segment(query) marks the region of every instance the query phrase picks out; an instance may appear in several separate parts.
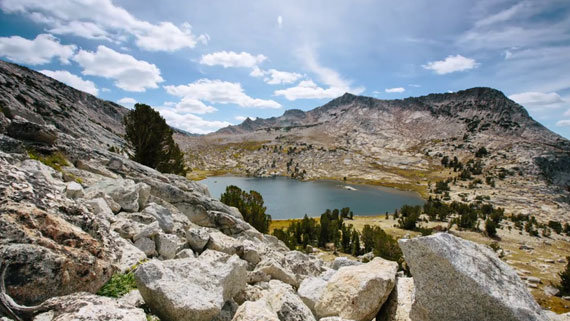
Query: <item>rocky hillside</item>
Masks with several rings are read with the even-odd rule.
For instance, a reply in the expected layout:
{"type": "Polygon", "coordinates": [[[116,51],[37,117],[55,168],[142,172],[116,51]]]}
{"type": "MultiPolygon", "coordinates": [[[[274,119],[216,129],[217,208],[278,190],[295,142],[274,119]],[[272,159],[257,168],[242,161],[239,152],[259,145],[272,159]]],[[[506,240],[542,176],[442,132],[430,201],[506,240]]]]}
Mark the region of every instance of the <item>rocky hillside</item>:
{"type": "Polygon", "coordinates": [[[434,195],[435,182],[459,176],[465,167],[480,161],[481,173],[473,174],[473,179],[452,181],[448,199],[470,201],[477,197],[488,198],[494,205],[504,207],[511,213],[533,214],[544,220],[551,218],[569,220],[570,142],[549,130],[531,118],[523,107],[510,100],[497,90],[486,88],[473,88],[455,93],[437,94],[400,100],[383,100],[347,94],[311,111],[289,110],[280,117],[252,120],[248,119],[239,125],[225,128],[206,136],[182,139],[180,143],[188,149],[196,176],[230,172],[241,175],[267,176],[278,175],[307,179],[331,178],[353,182],[378,184],[417,191],[425,196],[434,195]],[[462,165],[459,170],[442,166],[444,157],[451,161],[455,156],[462,165]],[[483,146],[488,153],[475,157],[483,146]]]}
{"type": "Polygon", "coordinates": [[[0,125],[0,320],[70,321],[75,320],[175,321],[242,320],[292,321],[303,320],[551,320],[562,320],[566,317],[541,310],[518,275],[489,248],[445,234],[399,241],[414,278],[405,277],[396,263],[368,254],[356,260],[340,258],[331,263],[320,260],[317,256],[290,250],[274,237],[260,233],[244,221],[240,212],[210,197],[206,187],[182,177],[160,173],[108,150],[110,145],[121,144],[119,122],[124,109],[67,87],[29,70],[1,62],[0,87],[4,93],[0,125]],[[119,298],[96,295],[104,284],[118,286],[131,285],[129,293],[114,293],[119,298]]]}

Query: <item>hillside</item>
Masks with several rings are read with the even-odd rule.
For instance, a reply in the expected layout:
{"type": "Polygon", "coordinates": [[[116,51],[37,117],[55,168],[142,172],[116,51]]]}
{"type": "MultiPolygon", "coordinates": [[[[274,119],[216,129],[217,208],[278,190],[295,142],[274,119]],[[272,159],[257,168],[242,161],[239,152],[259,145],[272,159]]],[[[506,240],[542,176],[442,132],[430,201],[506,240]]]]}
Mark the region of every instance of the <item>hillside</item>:
{"type": "Polygon", "coordinates": [[[266,119],[246,120],[240,125],[227,127],[209,135],[180,140],[181,144],[189,150],[190,162],[196,176],[224,173],[260,176],[283,175],[305,180],[327,178],[382,185],[417,191],[424,196],[433,195],[435,182],[459,176],[465,167],[473,167],[480,161],[481,172],[471,179],[452,181],[448,199],[472,201],[477,197],[490,197],[489,202],[506,208],[508,212],[538,215],[541,220],[553,218],[569,220],[570,142],[549,130],[530,117],[525,109],[508,98],[502,92],[488,88],[473,88],[454,93],[436,94],[399,100],[383,100],[346,94],[322,106],[306,112],[299,110],[288,110],[282,116],[266,119]],[[445,156],[451,162],[456,156],[463,166],[455,169],[441,166],[445,156]],[[476,158],[476,152],[483,146],[489,153],[476,158]]]}

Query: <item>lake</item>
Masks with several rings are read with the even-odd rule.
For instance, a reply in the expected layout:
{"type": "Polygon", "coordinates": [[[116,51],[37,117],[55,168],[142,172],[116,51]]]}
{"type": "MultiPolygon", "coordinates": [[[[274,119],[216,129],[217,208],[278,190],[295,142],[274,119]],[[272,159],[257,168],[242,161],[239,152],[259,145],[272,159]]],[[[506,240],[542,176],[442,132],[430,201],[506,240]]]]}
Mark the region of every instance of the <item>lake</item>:
{"type": "Polygon", "coordinates": [[[324,180],[303,182],[284,177],[261,178],[251,177],[216,176],[199,181],[209,187],[212,197],[219,199],[221,195],[229,185],[235,185],[246,191],[254,190],[262,194],[267,209],[266,213],[271,215],[273,219],[279,219],[302,218],[306,213],[310,216],[318,216],[328,209],[348,207],[357,215],[367,216],[383,214],[387,211],[391,213],[405,204],[414,205],[421,205],[425,202],[417,193],[401,191],[396,189],[377,186],[349,184],[337,181],[324,180]],[[356,190],[349,190],[344,187],[348,186],[356,190]]]}

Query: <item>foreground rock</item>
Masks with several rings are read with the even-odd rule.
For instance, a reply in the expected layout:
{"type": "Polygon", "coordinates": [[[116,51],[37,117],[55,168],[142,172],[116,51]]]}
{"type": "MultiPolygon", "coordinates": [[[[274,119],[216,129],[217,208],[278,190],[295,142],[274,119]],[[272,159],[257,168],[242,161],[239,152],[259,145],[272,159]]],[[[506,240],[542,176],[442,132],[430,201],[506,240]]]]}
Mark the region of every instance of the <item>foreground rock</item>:
{"type": "Polygon", "coordinates": [[[384,305],[376,318],[376,321],[411,321],[410,317],[411,307],[414,300],[414,284],[412,278],[403,277],[396,279],[396,285],[387,301],[384,305]]]}
{"type": "Polygon", "coordinates": [[[450,320],[496,320],[545,321],[549,320],[530,294],[514,270],[500,260],[490,248],[467,241],[446,233],[439,233],[431,236],[399,240],[399,244],[414,277],[415,291],[415,300],[412,306],[411,316],[412,320],[428,321],[433,320],[443,321],[450,320]]]}
{"type": "Polygon", "coordinates": [[[230,256],[223,253],[206,250],[200,257],[163,261],[153,260],[140,266],[135,274],[138,289],[147,304],[155,314],[164,320],[194,321],[211,320],[219,314],[224,304],[245,287],[247,278],[246,263],[234,255],[230,256]]]}
{"type": "Polygon", "coordinates": [[[111,320],[122,321],[147,321],[145,312],[141,309],[112,298],[98,296],[87,293],[76,293],[68,296],[52,298],[43,304],[50,307],[50,311],[38,315],[32,320],[37,321],[76,321],[80,320],[103,321],[111,320]]]}
{"type": "Polygon", "coordinates": [[[371,262],[360,265],[342,267],[331,277],[323,291],[321,296],[315,304],[315,312],[318,317],[338,316],[342,318],[359,321],[369,320],[373,319],[389,296],[395,284],[395,279],[398,266],[396,262],[388,261],[381,258],[375,258],[371,262]]]}

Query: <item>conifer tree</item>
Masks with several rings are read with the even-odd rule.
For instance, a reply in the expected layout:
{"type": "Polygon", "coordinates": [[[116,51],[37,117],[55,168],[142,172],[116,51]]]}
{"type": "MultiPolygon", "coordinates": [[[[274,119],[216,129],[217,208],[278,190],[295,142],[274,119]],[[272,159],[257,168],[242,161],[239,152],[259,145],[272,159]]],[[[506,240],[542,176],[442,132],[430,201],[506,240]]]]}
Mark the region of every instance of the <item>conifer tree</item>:
{"type": "Polygon", "coordinates": [[[166,123],[159,113],[146,104],[136,104],[135,109],[130,111],[123,120],[126,132],[125,137],[130,146],[134,149],[134,155],[131,155],[131,159],[144,165],[154,168],[163,173],[172,173],[185,176],[187,171],[184,164],[184,154],[172,138],[173,130],[166,123]]]}

